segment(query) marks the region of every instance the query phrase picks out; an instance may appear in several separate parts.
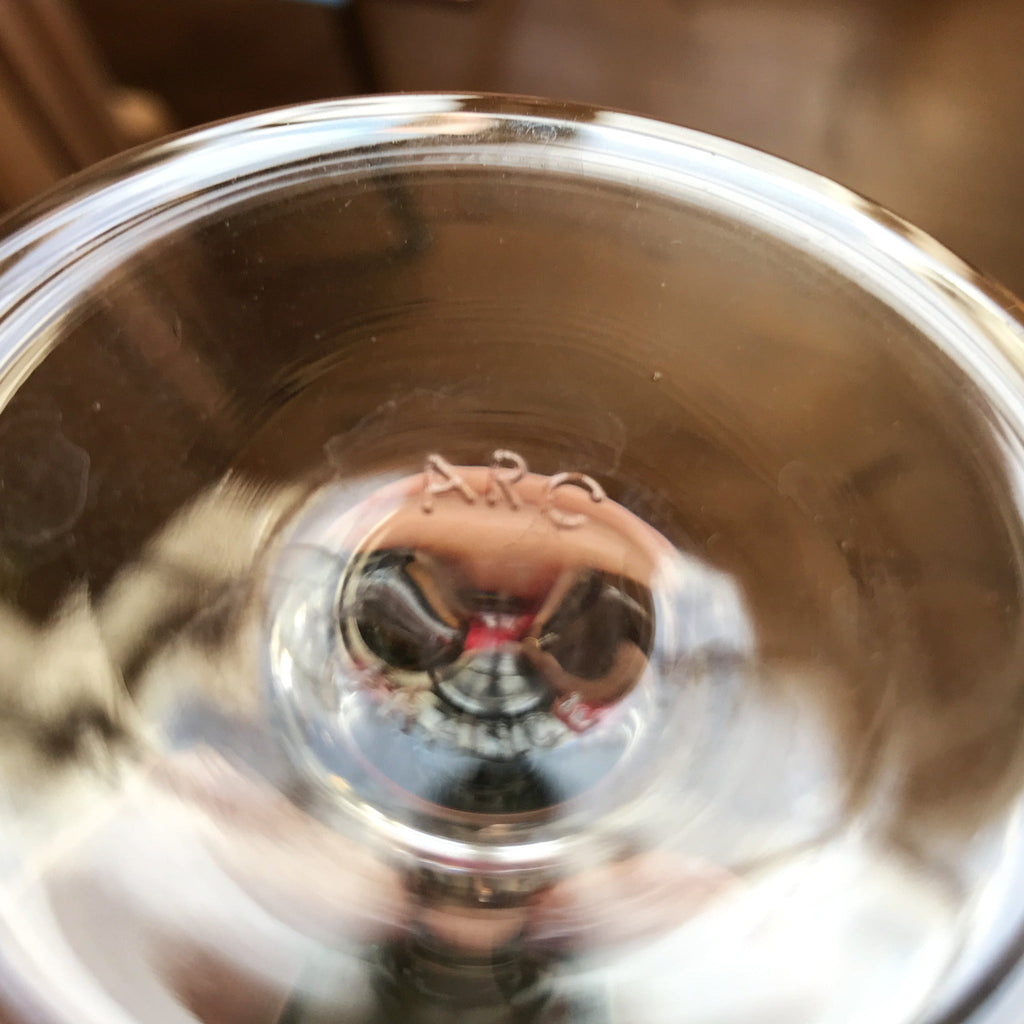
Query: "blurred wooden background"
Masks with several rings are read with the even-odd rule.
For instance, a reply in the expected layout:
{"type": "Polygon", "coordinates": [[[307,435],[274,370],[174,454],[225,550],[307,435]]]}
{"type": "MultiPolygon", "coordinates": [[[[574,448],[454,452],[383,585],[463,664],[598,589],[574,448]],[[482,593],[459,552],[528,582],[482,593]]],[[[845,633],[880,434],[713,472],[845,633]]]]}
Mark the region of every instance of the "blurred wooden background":
{"type": "Polygon", "coordinates": [[[1024,292],[1024,249],[1019,240],[1024,213],[1024,132],[1024,5],[1014,0],[351,0],[341,5],[273,0],[20,0],[0,6],[0,206],[13,206],[65,174],[124,146],[167,131],[274,105],[370,91],[470,89],[529,93],[625,108],[748,143],[810,167],[880,201],[1017,291],[1024,292]]]}

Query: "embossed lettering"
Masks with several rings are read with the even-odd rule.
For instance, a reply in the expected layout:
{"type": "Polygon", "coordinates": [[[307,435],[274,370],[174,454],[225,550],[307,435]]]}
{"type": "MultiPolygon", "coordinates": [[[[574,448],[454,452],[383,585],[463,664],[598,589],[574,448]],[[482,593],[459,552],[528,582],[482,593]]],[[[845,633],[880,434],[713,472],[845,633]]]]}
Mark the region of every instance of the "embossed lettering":
{"type": "Polygon", "coordinates": [[[433,511],[435,498],[451,491],[458,491],[468,504],[475,504],[477,495],[465,482],[456,469],[439,454],[429,454],[426,459],[424,470],[425,482],[422,494],[422,511],[429,513],[433,511]]]}
{"type": "MultiPolygon", "coordinates": [[[[436,497],[452,492],[458,493],[467,504],[474,505],[480,496],[492,507],[504,501],[514,510],[521,510],[523,501],[515,487],[528,473],[527,461],[515,451],[497,448],[492,455],[486,488],[482,495],[472,489],[454,466],[439,454],[431,454],[426,457],[424,472],[425,481],[421,497],[422,511],[429,513],[433,511],[436,497]]],[[[556,506],[556,492],[563,487],[577,487],[586,492],[593,503],[600,503],[607,498],[601,486],[590,476],[577,472],[561,472],[549,477],[541,503],[541,512],[561,529],[573,529],[581,527],[588,519],[583,513],[566,511],[556,506]]]]}
{"type": "Polygon", "coordinates": [[[526,462],[519,454],[509,450],[499,449],[494,451],[490,468],[490,476],[485,498],[489,505],[495,505],[504,497],[513,509],[518,510],[521,506],[521,501],[513,489],[514,485],[524,477],[528,469],[526,462]]]}
{"type": "Polygon", "coordinates": [[[576,732],[584,732],[593,726],[597,720],[597,715],[594,710],[583,703],[578,693],[571,693],[562,698],[555,706],[554,711],[555,715],[571,729],[576,732]]]}
{"type": "Polygon", "coordinates": [[[588,475],[576,472],[562,472],[552,476],[549,480],[545,494],[543,510],[557,526],[567,529],[574,529],[580,527],[587,521],[587,517],[581,513],[568,513],[557,508],[554,503],[555,494],[558,489],[565,486],[575,486],[587,491],[594,503],[601,503],[607,497],[600,485],[588,475]]]}

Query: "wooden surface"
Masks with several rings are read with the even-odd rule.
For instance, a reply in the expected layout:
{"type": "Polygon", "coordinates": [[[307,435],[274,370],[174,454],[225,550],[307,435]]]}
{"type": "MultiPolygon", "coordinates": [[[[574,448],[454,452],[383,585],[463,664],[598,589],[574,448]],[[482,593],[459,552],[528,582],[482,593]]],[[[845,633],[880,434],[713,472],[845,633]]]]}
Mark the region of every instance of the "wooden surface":
{"type": "MultiPolygon", "coordinates": [[[[355,0],[369,65],[379,90],[479,90],[527,93],[628,109],[744,142],[808,166],[885,204],[1018,292],[1024,294],[1024,247],[1019,242],[1024,202],[1018,183],[1024,171],[1024,75],[1024,6],[1015,0],[611,0],[483,0],[462,4],[431,0],[355,0]]],[[[361,49],[335,11],[318,5],[269,0],[77,0],[118,81],[154,90],[167,98],[183,126],[263,107],[364,91],[356,63],[361,49]]]]}
{"type": "Polygon", "coordinates": [[[72,10],[59,0],[26,0],[20,3],[0,5],[0,210],[17,205],[71,173],[118,151],[125,143],[106,103],[111,91],[99,57],[92,49],[86,33],[72,10]]]}

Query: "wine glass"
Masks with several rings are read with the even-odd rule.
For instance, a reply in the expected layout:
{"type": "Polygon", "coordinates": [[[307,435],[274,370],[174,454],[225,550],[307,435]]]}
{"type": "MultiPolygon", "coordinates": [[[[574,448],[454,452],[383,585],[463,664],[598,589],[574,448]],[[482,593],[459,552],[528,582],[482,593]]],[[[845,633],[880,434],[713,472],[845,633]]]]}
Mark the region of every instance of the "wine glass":
{"type": "Polygon", "coordinates": [[[77,178],[9,221],[0,248],[0,989],[11,1021],[163,1022],[780,1022],[1010,1021],[1022,932],[1022,433],[1024,414],[1019,304],[906,223],[809,172],[709,136],[605,111],[508,97],[401,96],[316,104],[242,118],[142,149],[77,178]]]}

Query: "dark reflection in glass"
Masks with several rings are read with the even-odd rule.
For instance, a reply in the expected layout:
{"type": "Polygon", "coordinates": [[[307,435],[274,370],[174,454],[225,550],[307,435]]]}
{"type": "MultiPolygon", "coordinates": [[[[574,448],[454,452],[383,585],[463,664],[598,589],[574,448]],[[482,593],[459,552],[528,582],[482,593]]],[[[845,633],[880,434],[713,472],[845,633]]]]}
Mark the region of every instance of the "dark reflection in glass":
{"type": "Polygon", "coordinates": [[[394,669],[424,672],[451,661],[460,654],[465,638],[465,632],[452,609],[444,607],[436,586],[431,587],[423,575],[430,572],[412,551],[383,551],[368,558],[360,573],[354,596],[354,609],[342,609],[343,617],[353,616],[359,635],[371,652],[384,665],[394,669]]]}

